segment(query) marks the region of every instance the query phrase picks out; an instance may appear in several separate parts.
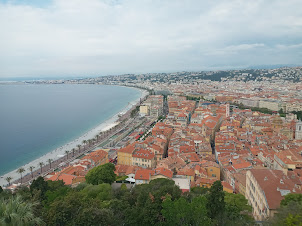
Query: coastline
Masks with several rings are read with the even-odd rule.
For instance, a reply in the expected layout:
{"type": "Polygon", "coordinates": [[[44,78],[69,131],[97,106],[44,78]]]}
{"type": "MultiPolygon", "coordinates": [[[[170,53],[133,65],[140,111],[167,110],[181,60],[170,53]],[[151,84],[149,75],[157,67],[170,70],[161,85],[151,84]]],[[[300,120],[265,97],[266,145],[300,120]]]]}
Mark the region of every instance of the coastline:
{"type": "MultiPolygon", "coordinates": [[[[28,169],[30,166],[34,166],[36,170],[37,169],[40,161],[45,163],[49,159],[55,160],[65,155],[65,151],[71,151],[72,148],[76,148],[78,144],[82,145],[82,141],[91,139],[95,137],[100,132],[108,130],[118,124],[118,115],[122,115],[126,113],[143,98],[149,93],[142,89],[136,88],[134,89],[138,89],[141,93],[140,97],[136,99],[131,102],[124,108],[119,112],[108,119],[77,138],[47,153],[42,156],[37,158],[32,161],[9,172],[0,176],[0,186],[4,186],[8,184],[5,178],[9,177],[13,178],[12,181],[20,178],[20,175],[15,171],[19,168],[23,167],[25,170],[23,176],[30,174],[30,170],[28,169]]],[[[133,88],[135,87],[127,87],[129,88],[133,88]]]]}

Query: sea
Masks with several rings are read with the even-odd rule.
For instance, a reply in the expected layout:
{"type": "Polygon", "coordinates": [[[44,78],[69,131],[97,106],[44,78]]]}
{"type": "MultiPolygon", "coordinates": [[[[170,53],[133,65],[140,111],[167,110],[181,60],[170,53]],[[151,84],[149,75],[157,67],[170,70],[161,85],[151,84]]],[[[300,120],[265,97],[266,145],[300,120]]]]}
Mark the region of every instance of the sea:
{"type": "Polygon", "coordinates": [[[130,87],[84,84],[18,84],[9,83],[5,84],[0,84],[0,176],[18,168],[32,161],[77,139],[84,134],[86,134],[98,125],[105,125],[107,121],[131,106],[137,100],[142,96],[142,91],[130,87]]]}

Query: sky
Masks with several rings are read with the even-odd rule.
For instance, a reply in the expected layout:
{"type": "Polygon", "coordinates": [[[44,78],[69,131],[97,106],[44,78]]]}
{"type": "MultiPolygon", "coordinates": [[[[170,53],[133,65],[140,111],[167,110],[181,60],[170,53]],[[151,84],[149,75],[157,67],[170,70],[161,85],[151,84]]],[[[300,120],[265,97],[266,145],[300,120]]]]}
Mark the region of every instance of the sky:
{"type": "Polygon", "coordinates": [[[0,78],[20,77],[79,76],[95,76],[131,73],[166,72],[211,70],[245,68],[250,66],[283,64],[302,65],[302,0],[140,0],[0,0],[0,78]]]}

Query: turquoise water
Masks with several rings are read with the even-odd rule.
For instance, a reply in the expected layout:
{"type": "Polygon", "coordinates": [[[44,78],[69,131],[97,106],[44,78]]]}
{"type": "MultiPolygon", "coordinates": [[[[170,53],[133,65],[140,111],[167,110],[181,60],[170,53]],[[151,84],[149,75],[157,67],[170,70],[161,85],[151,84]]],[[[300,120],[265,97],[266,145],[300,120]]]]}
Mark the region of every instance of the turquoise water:
{"type": "Polygon", "coordinates": [[[137,99],[141,96],[141,91],[134,89],[125,87],[97,85],[30,85],[22,84],[20,85],[0,85],[0,175],[7,173],[75,139],[112,117],[126,107],[128,103],[137,99]]]}

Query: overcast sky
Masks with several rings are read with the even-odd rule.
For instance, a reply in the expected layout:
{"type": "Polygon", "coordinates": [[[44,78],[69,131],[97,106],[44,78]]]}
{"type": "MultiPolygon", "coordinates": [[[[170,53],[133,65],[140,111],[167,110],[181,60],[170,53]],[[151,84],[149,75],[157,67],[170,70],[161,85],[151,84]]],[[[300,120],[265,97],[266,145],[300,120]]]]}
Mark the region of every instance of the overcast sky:
{"type": "Polygon", "coordinates": [[[39,76],[88,76],[115,74],[153,72],[168,72],[188,70],[207,70],[241,68],[253,65],[290,64],[302,64],[302,0],[159,0],[22,0],[0,0],[0,77],[39,76]]]}

